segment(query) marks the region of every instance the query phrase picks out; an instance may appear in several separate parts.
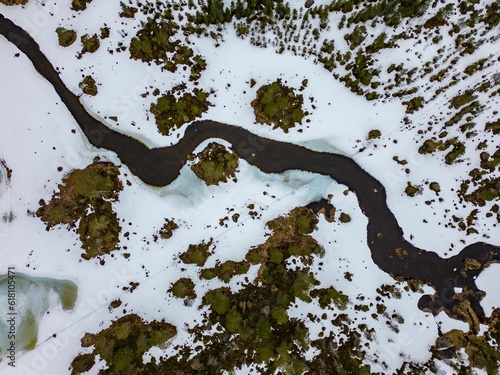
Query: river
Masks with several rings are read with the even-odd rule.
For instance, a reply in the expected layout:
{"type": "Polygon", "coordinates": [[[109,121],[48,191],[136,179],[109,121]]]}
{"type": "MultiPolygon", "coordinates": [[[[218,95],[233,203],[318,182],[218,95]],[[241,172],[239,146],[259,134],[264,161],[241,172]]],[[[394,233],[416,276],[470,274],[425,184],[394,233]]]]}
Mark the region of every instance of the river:
{"type": "Polygon", "coordinates": [[[173,146],[150,149],[137,140],[113,130],[87,112],[77,96],[67,88],[52,65],[29,34],[4,16],[0,15],[0,33],[21,50],[31,61],[36,70],[49,81],[91,143],[95,146],[115,152],[123,163],[140,179],[149,185],[166,186],[176,179],[187,158],[200,143],[211,138],[224,139],[232,145],[232,150],[241,158],[266,173],[280,173],[290,170],[303,170],[328,176],[347,187],[356,194],[361,210],[368,217],[367,238],[372,258],[379,268],[398,279],[420,280],[434,288],[436,294],[421,296],[418,308],[435,314],[444,309],[451,317],[468,322],[473,330],[478,330],[478,322],[485,322],[485,315],[480,303],[485,293],[478,289],[474,280],[491,263],[500,262],[500,247],[482,242],[475,243],[466,247],[458,254],[449,258],[442,258],[434,252],[418,248],[404,238],[402,229],[386,203],[386,192],[381,183],[364,170],[353,160],[345,156],[314,151],[301,146],[260,137],[240,127],[209,120],[195,121],[188,126],[183,137],[173,146]]]}

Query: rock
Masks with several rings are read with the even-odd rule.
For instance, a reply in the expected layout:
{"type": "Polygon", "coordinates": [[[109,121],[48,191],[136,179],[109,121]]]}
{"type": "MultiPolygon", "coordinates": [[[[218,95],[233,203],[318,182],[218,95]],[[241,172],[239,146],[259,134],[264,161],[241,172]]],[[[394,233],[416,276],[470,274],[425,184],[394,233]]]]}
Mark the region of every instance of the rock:
{"type": "Polygon", "coordinates": [[[309,8],[314,4],[314,0],[307,0],[305,4],[306,9],[307,8],[309,8]]]}
{"type": "Polygon", "coordinates": [[[436,351],[438,356],[443,359],[448,359],[452,358],[455,352],[455,347],[453,342],[449,337],[445,336],[441,336],[436,339],[436,342],[434,348],[436,351]]]}

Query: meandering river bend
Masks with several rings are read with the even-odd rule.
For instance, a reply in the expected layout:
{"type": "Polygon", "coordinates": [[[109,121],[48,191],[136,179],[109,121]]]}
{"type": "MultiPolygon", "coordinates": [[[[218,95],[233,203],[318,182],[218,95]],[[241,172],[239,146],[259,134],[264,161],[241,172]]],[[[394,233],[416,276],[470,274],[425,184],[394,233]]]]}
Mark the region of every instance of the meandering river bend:
{"type": "Polygon", "coordinates": [[[208,120],[194,122],[188,126],[183,138],[174,146],[150,149],[137,140],[111,129],[87,112],[77,96],[67,88],[52,65],[29,34],[10,20],[0,14],[0,33],[26,55],[39,73],[49,81],[92,145],[115,152],[123,163],[139,178],[147,184],[162,186],[170,184],[179,174],[189,155],[203,141],[212,138],[224,139],[232,145],[232,149],[237,155],[266,173],[280,173],[290,170],[302,170],[329,176],[338,182],[345,185],[356,194],[361,210],[368,218],[367,239],[373,260],[379,268],[398,279],[420,280],[436,289],[434,295],[422,295],[418,308],[435,314],[444,309],[450,316],[468,322],[473,330],[478,330],[478,322],[485,322],[485,315],[480,303],[485,294],[475,286],[474,279],[491,263],[500,262],[500,247],[481,242],[467,246],[458,254],[449,258],[441,258],[434,252],[418,248],[405,239],[401,228],[386,202],[386,193],[382,184],[359,166],[354,160],[341,155],[318,152],[300,146],[259,137],[240,127],[208,120]],[[470,259],[474,259],[480,266],[470,267],[470,259]],[[455,293],[456,288],[462,288],[461,293],[455,293]]]}

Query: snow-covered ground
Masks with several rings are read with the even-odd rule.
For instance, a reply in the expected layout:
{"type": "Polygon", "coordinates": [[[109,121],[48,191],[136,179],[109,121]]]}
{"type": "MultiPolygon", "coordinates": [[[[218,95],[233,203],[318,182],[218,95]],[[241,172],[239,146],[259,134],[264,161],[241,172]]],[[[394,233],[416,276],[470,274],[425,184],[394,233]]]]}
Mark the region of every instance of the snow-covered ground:
{"type": "MultiPolygon", "coordinates": [[[[80,340],[86,332],[97,333],[124,313],[136,313],[148,321],[164,319],[178,327],[177,344],[187,337],[186,328],[201,318],[201,312],[166,294],[169,285],[180,277],[194,276],[195,268],[182,272],[178,257],[189,245],[213,238],[216,245],[215,257],[209,259],[207,266],[215,266],[215,260],[242,260],[248,249],[265,241],[266,222],[295,208],[333,193],[332,204],[352,217],[351,223],[329,223],[322,219],[313,235],[326,251],[323,270],[316,273],[318,280],[347,294],[353,303],[360,294],[365,297],[364,304],[376,303],[377,289],[381,284],[393,284],[394,280],[373,263],[366,241],[366,218],[359,208],[354,194],[343,195],[345,187],[328,178],[298,171],[290,171],[282,175],[267,175],[241,160],[236,182],[207,187],[186,165],[172,185],[156,189],[141,182],[124,166],[120,167],[124,189],[114,207],[122,225],[121,250],[105,257],[104,266],[96,260],[85,261],[77,234],[61,226],[47,232],[43,222],[33,214],[38,208],[40,199],[49,200],[67,172],[89,165],[95,156],[120,164],[116,154],[91,146],[48,82],[35,71],[29,60],[4,38],[0,38],[1,69],[0,74],[0,157],[13,172],[9,183],[2,168],[0,182],[0,215],[13,211],[15,218],[11,223],[0,219],[0,274],[6,273],[8,266],[16,265],[17,271],[31,275],[73,280],[78,286],[78,298],[74,311],[65,311],[56,303],[40,321],[38,343],[35,350],[18,353],[15,369],[0,362],[1,374],[65,374],[72,359],[82,351],[80,340]],[[180,227],[169,240],[154,241],[153,237],[163,225],[165,218],[174,218],[180,227]],[[227,220],[227,228],[219,225],[219,220],[229,215],[231,209],[241,215],[238,223],[227,220]],[[254,219],[249,215],[248,204],[254,204],[261,218],[254,219]],[[108,309],[110,302],[118,298],[123,302],[119,309],[108,309]],[[138,288],[132,292],[122,290],[131,282],[139,282],[138,288]],[[353,273],[352,282],[345,279],[345,272],[353,273]]],[[[399,102],[370,102],[348,90],[322,67],[306,59],[256,47],[228,32],[218,49],[210,39],[196,40],[195,52],[204,56],[208,64],[197,87],[216,92],[209,100],[214,104],[202,117],[240,126],[262,136],[303,145],[318,151],[341,153],[350,156],[386,187],[388,202],[407,238],[417,246],[434,251],[445,257],[455,254],[467,244],[484,241],[499,245],[500,237],[495,219],[479,215],[478,234],[469,235],[444,225],[447,212],[458,199],[451,190],[468,169],[466,163],[451,167],[431,155],[420,155],[416,143],[418,127],[404,131],[402,123],[406,108],[399,102]],[[310,121],[286,133],[255,123],[251,103],[259,86],[277,78],[297,89],[305,78],[309,80],[303,94],[310,121]],[[437,195],[425,185],[421,195],[411,198],[403,194],[407,182],[440,181],[442,202],[424,203],[437,195]],[[368,141],[367,133],[375,128],[381,130],[382,138],[368,141]],[[403,167],[392,159],[396,156],[409,162],[403,167]],[[257,85],[251,89],[249,79],[256,79],[257,85]],[[411,168],[408,176],[403,168],[411,168]]],[[[182,73],[161,72],[158,67],[129,59],[128,52],[109,54],[120,40],[127,46],[141,19],[127,20],[118,17],[119,2],[92,2],[83,13],[71,12],[67,0],[55,4],[30,1],[25,7],[1,7],[0,11],[29,32],[55,67],[59,67],[62,79],[72,91],[79,92],[78,84],[85,75],[91,74],[99,84],[97,97],[82,96],[81,100],[91,112],[103,118],[118,116],[118,123],[107,120],[109,126],[144,141],[150,147],[170,145],[183,135],[184,127],[167,137],[158,134],[153,116],[147,113],[154,97],[140,97],[153,86],[164,92],[183,80],[182,73]],[[103,40],[98,51],[78,59],[79,41],[68,48],[58,46],[55,28],[61,26],[75,29],[79,35],[97,33],[105,24],[111,28],[111,37],[103,40]]],[[[385,300],[388,314],[396,313],[405,318],[397,333],[387,328],[385,322],[372,319],[373,308],[366,312],[355,311],[351,303],[347,312],[352,320],[366,320],[377,331],[368,351],[367,361],[377,358],[386,362],[390,370],[397,369],[404,360],[425,361],[430,358],[429,348],[438,335],[438,323],[444,332],[454,328],[468,330],[464,323],[450,319],[443,313],[435,317],[417,309],[420,293],[405,292],[401,286],[402,298],[385,300]]],[[[493,265],[477,279],[478,286],[487,292],[483,304],[487,315],[500,304],[497,287],[500,282],[499,266],[493,265]]],[[[214,280],[196,285],[198,297],[218,285],[214,280]]],[[[413,121],[425,124],[429,115],[443,108],[438,106],[413,121]]],[[[372,362],[372,370],[383,372],[388,370],[372,362]]],[[[290,315],[297,316],[304,314],[299,305],[290,315]]],[[[311,326],[311,333],[319,332],[320,326],[311,326]]]]}

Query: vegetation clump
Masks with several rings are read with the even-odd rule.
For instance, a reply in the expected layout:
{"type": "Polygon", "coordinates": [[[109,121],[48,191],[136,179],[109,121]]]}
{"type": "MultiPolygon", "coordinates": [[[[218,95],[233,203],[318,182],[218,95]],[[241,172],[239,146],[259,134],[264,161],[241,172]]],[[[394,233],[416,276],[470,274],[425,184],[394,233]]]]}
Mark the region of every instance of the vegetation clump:
{"type": "Polygon", "coordinates": [[[4,159],[0,159],[0,164],[2,165],[6,172],[7,178],[7,180],[9,183],[12,177],[12,169],[9,168],[5,160],[4,159]]]}
{"type": "Polygon", "coordinates": [[[427,20],[424,24],[424,28],[430,29],[434,28],[438,28],[442,26],[447,25],[447,17],[452,10],[453,10],[453,6],[452,4],[448,4],[448,5],[442,8],[432,17],[427,20]]]}
{"type": "Polygon", "coordinates": [[[56,30],[57,36],[58,34],[58,39],[59,45],[64,46],[62,47],[67,47],[71,45],[75,42],[77,37],[77,33],[74,30],[66,29],[62,27],[58,27],[56,30]]]}
{"type": "Polygon", "coordinates": [[[19,5],[23,5],[27,3],[29,1],[27,0],[0,0],[0,4],[1,3],[8,6],[19,5]]]}
{"type": "Polygon", "coordinates": [[[84,373],[90,371],[95,364],[95,355],[92,353],[88,353],[86,354],[81,354],[75,358],[74,359],[71,364],[72,371],[71,374],[74,375],[84,373]]]}
{"type": "MultiPolygon", "coordinates": [[[[170,10],[165,10],[163,13],[154,15],[154,17],[149,17],[131,41],[129,49],[131,58],[145,62],[154,62],[158,65],[163,65],[163,68],[174,73],[179,65],[183,65],[192,68],[190,80],[195,81],[199,79],[203,70],[206,68],[206,62],[200,55],[195,55],[193,49],[182,43],[181,40],[175,38],[179,28],[170,10]]],[[[123,8],[121,15],[123,17],[133,17],[135,13],[133,8],[123,8]]]]}
{"type": "Polygon", "coordinates": [[[483,58],[469,65],[464,69],[464,73],[465,73],[470,76],[471,75],[475,73],[477,71],[479,71],[483,69],[488,59],[487,58],[483,58]]]}
{"type": "Polygon", "coordinates": [[[207,243],[203,242],[199,244],[193,244],[189,245],[188,250],[180,255],[180,259],[187,264],[195,264],[200,267],[204,265],[207,259],[212,253],[210,249],[212,244],[211,240],[207,243]]]}
{"type": "Polygon", "coordinates": [[[131,41],[129,49],[132,58],[146,62],[154,61],[158,64],[166,61],[167,57],[167,53],[173,53],[181,41],[171,39],[176,33],[179,27],[174,21],[171,13],[168,11],[161,15],[162,22],[161,23],[153,18],[148,18],[146,22],[142,24],[142,27],[131,41]]]}
{"type": "Polygon", "coordinates": [[[441,191],[439,183],[435,182],[431,182],[429,185],[429,188],[438,194],[441,191]]]}
{"type": "Polygon", "coordinates": [[[500,341],[500,309],[496,308],[493,312],[487,323],[490,328],[482,334],[466,332],[456,329],[451,330],[436,340],[436,344],[432,350],[439,355],[444,350],[436,351],[442,342],[446,341],[446,359],[458,357],[461,350],[465,350],[468,360],[473,368],[477,368],[485,370],[488,375],[493,375],[497,374],[500,367],[500,353],[499,349],[500,341]]]}
{"type": "Polygon", "coordinates": [[[173,220],[171,220],[165,219],[165,222],[159,232],[161,238],[166,239],[168,239],[172,237],[174,231],[179,228],[178,224],[173,220]]]}
{"type": "Polygon", "coordinates": [[[419,97],[415,97],[408,101],[402,102],[407,106],[406,113],[410,114],[415,112],[417,111],[424,106],[424,98],[420,96],[419,97]]]}
{"type": "Polygon", "coordinates": [[[227,283],[236,275],[246,274],[249,271],[250,263],[247,261],[236,262],[232,261],[227,261],[218,265],[213,268],[201,270],[200,276],[205,279],[209,280],[217,277],[221,280],[227,283]]]}
{"type": "Polygon", "coordinates": [[[89,4],[93,1],[91,0],[72,0],[71,7],[72,10],[77,11],[82,11],[86,9],[88,4],[89,4]]]}
{"type": "Polygon", "coordinates": [[[127,6],[125,3],[121,2],[120,1],[120,5],[122,9],[122,12],[119,13],[120,17],[125,18],[134,18],[136,13],[139,10],[136,8],[131,6],[127,6]]]}
{"type": "Polygon", "coordinates": [[[176,129],[187,123],[194,121],[197,118],[201,117],[202,113],[208,110],[210,103],[207,99],[210,94],[196,88],[190,93],[184,92],[186,85],[180,85],[158,98],[157,102],[151,104],[150,111],[154,115],[156,124],[159,132],[164,135],[169,135],[171,131],[176,129]]]}
{"type": "Polygon", "coordinates": [[[351,221],[351,219],[350,215],[346,214],[347,213],[342,212],[339,217],[340,222],[345,223],[347,223],[351,221]]]}
{"type": "Polygon", "coordinates": [[[153,321],[150,323],[145,323],[137,314],[131,314],[122,317],[112,323],[110,327],[97,334],[93,334],[87,333],[81,340],[83,347],[92,347],[92,353],[81,354],[72,361],[72,374],[79,374],[90,370],[94,365],[97,356],[106,362],[107,369],[99,371],[101,373],[123,375],[134,375],[144,373],[140,370],[143,368],[143,356],[150,348],[162,345],[177,334],[177,329],[172,325],[163,321],[153,321]]]}
{"type": "Polygon", "coordinates": [[[465,93],[454,97],[450,102],[450,106],[453,108],[457,109],[470,102],[478,98],[475,94],[474,96],[472,90],[467,90],[465,93]]]}
{"type": "Polygon", "coordinates": [[[367,138],[370,139],[379,139],[381,135],[381,131],[377,129],[376,129],[369,131],[367,138]]]}
{"type": "Polygon", "coordinates": [[[100,46],[100,42],[99,38],[97,34],[95,34],[91,36],[88,34],[86,34],[81,37],[82,49],[79,55],[77,56],[80,58],[86,53],[93,53],[97,51],[100,46]]]}
{"type": "MultiPolygon", "coordinates": [[[[178,26],[168,12],[158,17],[146,6],[143,14],[151,14],[151,29],[148,21],[130,45],[131,54],[144,61],[153,61],[174,72],[180,65],[188,74],[191,63],[191,80],[197,80],[205,68],[206,62],[174,37],[181,27],[186,37],[193,31],[211,37],[218,44],[224,24],[235,22],[238,36],[250,39],[252,44],[264,46],[275,41],[267,38],[274,32],[281,35],[276,40],[277,50],[304,56],[310,54],[354,92],[372,101],[382,96],[404,98],[408,113],[416,112],[435,98],[413,97],[426,74],[431,81],[441,81],[436,96],[455,84],[465,74],[471,75],[488,65],[485,60],[459,71],[451,69],[457,50],[472,51],[484,41],[477,34],[468,32],[477,24],[498,25],[498,6],[495,2],[479,10],[475,1],[463,1],[455,6],[461,14],[460,24],[455,24],[450,10],[453,6],[437,2],[424,14],[431,2],[427,0],[415,1],[375,0],[368,3],[339,0],[305,11],[291,9],[285,1],[235,1],[231,4],[217,0],[201,1],[199,11],[191,0],[187,6],[195,8],[195,12],[187,13],[188,20],[201,27],[178,26]],[[372,55],[409,39],[439,43],[439,26],[450,25],[449,35],[458,34],[456,48],[438,50],[434,59],[415,72],[396,62],[386,71],[390,76],[387,85],[377,81],[378,69],[384,62],[372,55]],[[321,30],[333,28],[330,12],[343,12],[343,17],[337,29],[349,28],[347,39],[349,52],[336,51],[333,42],[321,41],[321,30]],[[417,22],[408,22],[404,33],[395,36],[390,28],[378,36],[366,31],[369,24],[371,31],[380,20],[390,27],[397,27],[402,20],[421,17],[417,22]],[[308,27],[321,49],[320,53],[307,39],[308,27]],[[301,22],[305,32],[296,32],[301,22]],[[280,26],[288,23],[292,26],[285,30],[280,26]],[[316,19],[312,28],[308,19],[316,19]],[[439,66],[451,60],[450,66],[439,66]],[[435,67],[440,71],[436,74],[431,73],[435,67]]],[[[288,221],[290,228],[281,228],[279,220],[269,222],[273,232],[268,242],[250,251],[242,262],[228,261],[211,268],[198,270],[203,279],[217,278],[229,283],[236,275],[244,275],[251,265],[259,268],[257,280],[239,284],[238,291],[220,287],[204,296],[203,302],[208,313],[206,321],[192,332],[201,344],[198,349],[181,348],[178,356],[145,365],[150,373],[219,373],[239,367],[249,356],[248,363],[256,364],[262,372],[301,373],[370,373],[368,368],[360,364],[359,333],[347,329],[348,316],[340,314],[333,319],[346,333],[346,339],[337,344],[335,335],[311,342],[306,328],[289,316],[287,300],[317,301],[322,308],[335,305],[336,298],[342,302],[341,293],[332,288],[318,288],[307,264],[321,254],[307,253],[301,245],[315,224],[313,219],[305,215],[288,221]],[[311,346],[319,351],[313,360],[305,360],[302,353],[311,346]],[[280,239],[280,233],[289,233],[291,240],[280,239]],[[290,334],[297,331],[297,337],[290,334]]],[[[451,126],[465,118],[467,123],[459,129],[471,129],[474,125],[472,118],[477,114],[476,97],[467,93],[453,98],[449,104],[458,113],[445,124],[451,126]]],[[[465,152],[465,143],[457,138],[449,140],[429,138],[419,150],[423,153],[446,151],[445,162],[451,165],[465,152]]],[[[479,188],[472,194],[463,194],[480,203],[495,199],[500,191],[498,180],[481,177],[468,182],[479,188]]],[[[496,171],[495,158],[482,152],[481,168],[496,171]]],[[[193,252],[186,261],[203,266],[208,255],[193,252]]],[[[175,284],[178,288],[175,292],[179,298],[185,298],[190,288],[183,283],[175,284]]],[[[496,123],[487,123],[486,129],[498,134],[496,123]]],[[[438,194],[440,190],[439,184],[430,183],[428,187],[438,194]]],[[[395,253],[401,258],[408,256],[403,248],[398,248],[395,253]]],[[[415,193],[416,186],[407,186],[407,193],[415,193]]],[[[384,295],[393,291],[381,289],[384,295]]],[[[471,364],[482,363],[472,359],[471,364]]],[[[267,107],[279,112],[280,108],[267,107]]],[[[184,110],[175,109],[176,114],[184,110]]],[[[394,313],[395,320],[401,319],[394,313]]]]}
{"type": "Polygon", "coordinates": [[[320,306],[323,308],[326,308],[332,305],[332,302],[339,310],[346,310],[349,300],[347,296],[341,292],[337,291],[333,286],[328,288],[316,289],[311,292],[311,296],[318,298],[320,306]]]}
{"type": "Polygon", "coordinates": [[[201,56],[197,55],[193,57],[193,63],[191,67],[191,74],[189,78],[190,81],[196,81],[200,78],[202,73],[206,68],[207,65],[205,60],[204,60],[201,56]]]}
{"type": "Polygon", "coordinates": [[[363,43],[366,38],[367,34],[367,30],[365,26],[363,25],[359,25],[357,26],[356,26],[351,34],[347,34],[343,37],[349,45],[351,50],[353,50],[357,47],[363,43]]]}
{"type": "Polygon", "coordinates": [[[92,76],[85,76],[83,80],[80,82],[79,86],[83,93],[88,94],[86,95],[96,96],[98,92],[97,86],[96,82],[92,76]]]}
{"type": "Polygon", "coordinates": [[[84,169],[74,170],[67,175],[59,186],[59,192],[54,193],[50,202],[40,201],[40,207],[36,213],[47,225],[47,230],[59,224],[67,225],[71,228],[76,228],[85,251],[82,257],[87,259],[108,253],[118,248],[118,237],[121,229],[119,225],[117,215],[113,212],[112,202],[118,200],[118,194],[123,188],[122,184],[118,177],[120,172],[117,167],[110,163],[96,161],[84,169]]]}
{"type": "Polygon", "coordinates": [[[238,156],[221,145],[216,143],[210,143],[202,152],[197,155],[198,161],[192,164],[191,168],[194,173],[208,185],[217,185],[221,182],[227,182],[230,178],[236,181],[235,173],[237,172],[238,164],[238,156]]]}
{"type": "Polygon", "coordinates": [[[414,197],[416,195],[421,193],[422,192],[422,188],[420,186],[412,185],[408,180],[405,190],[406,195],[410,197],[414,197]]]}
{"type": "MultiPolygon", "coordinates": [[[[251,264],[259,267],[256,281],[247,282],[236,293],[227,287],[216,288],[203,295],[203,306],[210,308],[203,323],[191,329],[196,341],[202,341],[209,345],[190,356],[174,356],[147,368],[159,372],[167,369],[174,374],[179,374],[188,367],[199,373],[213,373],[230,372],[244,365],[256,364],[258,370],[267,373],[279,372],[292,374],[311,373],[326,373],[333,368],[354,373],[368,370],[361,363],[361,354],[356,345],[355,336],[346,329],[348,339],[339,343],[333,352],[323,344],[325,340],[331,343],[332,337],[313,341],[309,338],[309,330],[301,319],[289,317],[288,309],[297,299],[311,304],[317,299],[322,308],[345,309],[348,303],[348,297],[332,288],[317,289],[319,283],[310,270],[310,265],[317,257],[322,255],[322,249],[310,234],[315,228],[318,219],[312,211],[304,207],[294,209],[289,215],[267,222],[272,234],[266,242],[250,250],[243,261],[238,262],[228,261],[214,268],[202,270],[201,276],[208,279],[218,277],[228,283],[235,275],[245,274],[251,264]],[[311,348],[318,350],[313,360],[306,360],[304,354],[311,348]],[[286,267],[292,261],[297,267],[286,267]],[[221,327],[214,331],[215,326],[221,327]]],[[[341,331],[346,323],[339,319],[336,323],[341,331]]]]}
{"type": "Polygon", "coordinates": [[[308,114],[302,110],[303,100],[303,95],[294,93],[294,89],[282,84],[281,79],[277,79],[277,81],[260,87],[257,91],[256,97],[251,104],[253,108],[257,122],[263,124],[273,125],[273,129],[281,128],[286,133],[297,123],[301,123],[303,118],[308,114]]]}
{"type": "Polygon", "coordinates": [[[433,139],[429,139],[425,141],[424,141],[422,145],[420,147],[418,151],[421,154],[431,154],[435,152],[436,150],[440,150],[441,151],[445,149],[443,146],[443,142],[441,140],[437,141],[433,139]]]}
{"type": "Polygon", "coordinates": [[[459,196],[464,200],[478,206],[485,206],[487,201],[492,201],[500,197],[500,178],[486,178],[478,181],[470,180],[463,181],[460,187],[459,196]],[[469,193],[471,181],[475,188],[469,193]]]}
{"type": "Polygon", "coordinates": [[[485,129],[486,131],[490,131],[495,135],[500,134],[500,120],[495,120],[497,121],[487,122],[485,125],[485,129]]]}
{"type": "Polygon", "coordinates": [[[457,137],[453,137],[455,138],[448,139],[444,142],[441,140],[428,139],[421,145],[418,151],[421,154],[431,154],[437,151],[445,151],[451,147],[451,149],[445,156],[445,164],[452,164],[457,161],[458,158],[464,154],[466,149],[464,143],[460,142],[457,137]]]}
{"type": "Polygon", "coordinates": [[[188,278],[182,278],[173,283],[168,292],[172,293],[176,297],[181,299],[185,299],[186,305],[190,301],[196,298],[196,294],[194,290],[195,286],[193,281],[188,278]]]}

